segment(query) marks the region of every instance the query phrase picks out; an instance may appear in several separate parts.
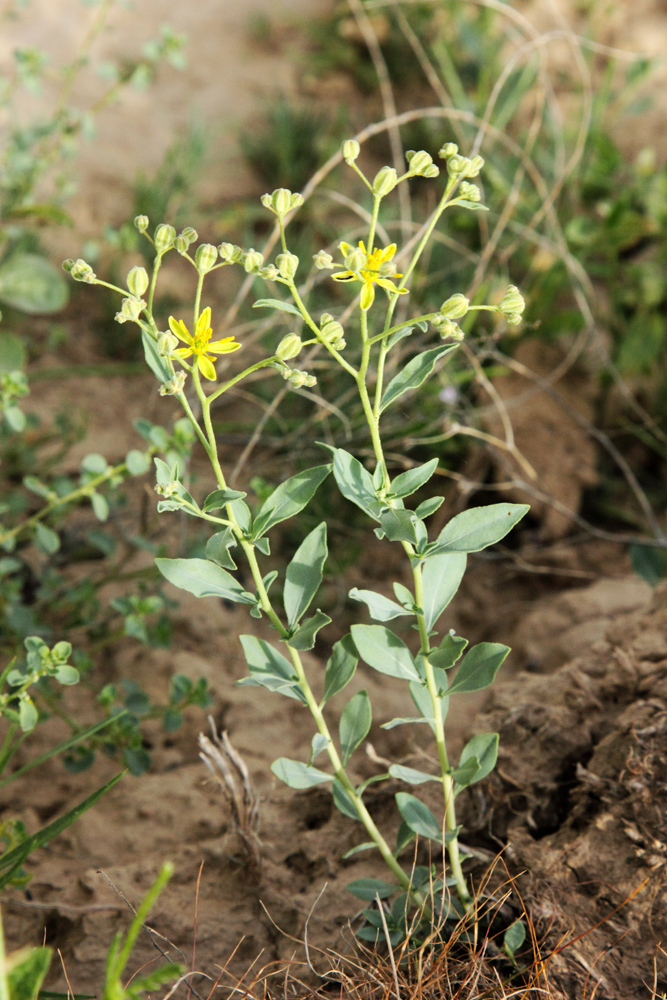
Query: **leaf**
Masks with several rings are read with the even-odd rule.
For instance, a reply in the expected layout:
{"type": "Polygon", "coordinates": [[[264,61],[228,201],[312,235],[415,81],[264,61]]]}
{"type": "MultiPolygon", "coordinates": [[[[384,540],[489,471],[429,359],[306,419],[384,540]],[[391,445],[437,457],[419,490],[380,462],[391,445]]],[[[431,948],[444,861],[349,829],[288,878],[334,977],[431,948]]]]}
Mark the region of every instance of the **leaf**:
{"type": "Polygon", "coordinates": [[[294,304],[286,301],[269,298],[267,299],[260,299],[254,302],[253,308],[272,308],[281,311],[287,312],[298,316],[302,318],[300,311],[294,304]]]}
{"type": "Polygon", "coordinates": [[[443,528],[430,551],[434,553],[449,552],[477,552],[501,540],[530,509],[530,505],[501,503],[471,509],[463,512],[455,517],[443,528]]]}
{"type": "Polygon", "coordinates": [[[2,374],[22,369],[26,361],[26,351],[22,340],[14,334],[10,333],[0,333],[0,374],[2,374]]]}
{"type": "Polygon", "coordinates": [[[331,465],[321,465],[299,473],[280,484],[263,504],[254,521],[253,534],[253,540],[266,533],[270,528],[300,512],[313,497],[318,487],[331,472],[331,465]]]}
{"type": "Polygon", "coordinates": [[[410,784],[417,785],[433,781],[441,781],[441,777],[432,775],[412,768],[400,765],[391,765],[389,769],[389,774],[396,779],[404,781],[410,784]]]}
{"type": "Polygon", "coordinates": [[[368,734],[372,720],[372,713],[370,700],[366,691],[362,690],[352,697],[343,711],[339,726],[339,732],[343,764],[345,766],[348,762],[352,754],[368,734]]]}
{"type": "Polygon", "coordinates": [[[300,619],[306,611],[321,585],[324,565],[327,555],[327,522],[322,522],[306,536],[287,567],[284,589],[284,604],[289,626],[293,627],[300,619]]]}
{"type": "Polygon", "coordinates": [[[409,793],[399,792],[396,796],[397,806],[406,824],[415,834],[442,843],[442,830],[429,808],[418,799],[409,793]]]}
{"type": "Polygon", "coordinates": [[[242,531],[247,535],[249,534],[252,526],[252,517],[250,509],[246,503],[241,498],[231,502],[231,508],[237,520],[242,531]]]}
{"type": "Polygon", "coordinates": [[[156,341],[143,329],[141,334],[145,360],[148,366],[160,383],[169,382],[172,376],[165,359],[158,352],[156,341]]]}
{"type": "Polygon", "coordinates": [[[412,614],[412,612],[407,610],[403,607],[390,599],[373,591],[359,589],[355,587],[350,590],[349,595],[351,599],[365,603],[368,607],[371,617],[378,621],[386,621],[401,616],[412,614]]]}
{"type": "Polygon", "coordinates": [[[235,500],[242,499],[248,495],[243,492],[231,489],[215,490],[206,497],[202,510],[207,513],[224,507],[229,503],[235,500]]]}
{"type": "Polygon", "coordinates": [[[393,508],[384,510],[380,516],[380,524],[387,538],[391,541],[407,541],[419,548],[420,540],[426,540],[427,536],[424,525],[420,523],[414,511],[393,508]]]}
{"type": "Polygon", "coordinates": [[[317,731],[313,736],[311,744],[311,758],[310,763],[329,746],[330,741],[328,737],[317,731]]]}
{"type": "Polygon", "coordinates": [[[400,474],[391,482],[391,493],[402,498],[412,494],[426,483],[433,475],[438,466],[439,460],[437,457],[428,462],[400,474]]]}
{"type": "Polygon", "coordinates": [[[51,555],[58,551],[60,547],[60,540],[58,534],[53,530],[40,522],[37,522],[35,526],[35,541],[38,547],[47,555],[51,555]]]}
{"type": "Polygon", "coordinates": [[[381,509],[381,505],[377,498],[372,476],[356,458],[344,450],[320,443],[322,447],[330,451],[333,457],[333,474],[341,494],[347,499],[356,505],[371,517],[377,521],[381,509]]]}
{"type": "Polygon", "coordinates": [[[496,765],[498,755],[499,737],[498,733],[483,733],[475,736],[467,743],[461,753],[459,767],[465,763],[471,758],[475,758],[479,763],[479,769],[471,783],[478,782],[490,774],[496,765]]]}
{"type": "Polygon", "coordinates": [[[332,654],[327,663],[325,672],[324,693],[321,704],[323,705],[332,697],[344,689],[354,675],[358,661],[356,648],[349,633],[333,645],[332,654]]]}
{"type": "Polygon", "coordinates": [[[466,208],[472,211],[489,211],[488,207],[478,202],[474,202],[466,199],[457,199],[453,204],[466,208]]]}
{"type": "Polygon", "coordinates": [[[443,670],[447,670],[454,666],[464,651],[468,644],[468,640],[455,635],[452,629],[449,631],[438,647],[430,652],[428,658],[430,662],[433,666],[443,670]]]}
{"type": "Polygon", "coordinates": [[[457,791],[463,789],[476,780],[476,776],[480,769],[480,764],[478,760],[475,756],[470,756],[465,762],[460,764],[452,773],[452,778],[458,787],[457,791]]]}
{"type": "Polygon", "coordinates": [[[427,557],[423,569],[424,610],[426,630],[430,632],[434,627],[441,614],[450,602],[458,590],[463,575],[465,571],[467,559],[465,553],[449,553],[427,557]]]}
{"type": "Polygon", "coordinates": [[[6,965],[1,974],[5,977],[9,992],[4,994],[14,1000],[35,1000],[48,970],[50,965],[52,954],[52,949],[48,947],[25,947],[7,956],[5,960],[6,965]]]}
{"type": "Polygon", "coordinates": [[[433,728],[433,720],[419,717],[399,717],[381,725],[381,729],[389,730],[401,725],[414,723],[418,724],[429,723],[433,728]]]}
{"type": "Polygon", "coordinates": [[[267,642],[254,636],[242,635],[240,639],[248,666],[251,672],[251,678],[245,678],[239,682],[239,686],[251,686],[257,684],[279,692],[305,703],[305,697],[298,684],[298,680],[292,664],[277,650],[267,642]]]}
{"type": "Polygon", "coordinates": [[[301,651],[307,651],[314,647],[317,635],[320,629],[330,623],[332,619],[327,615],[318,609],[315,615],[305,620],[288,641],[289,646],[294,649],[301,651]]]}
{"type": "Polygon", "coordinates": [[[631,545],[629,549],[633,571],[653,588],[667,575],[667,550],[653,547],[638,545],[631,545]]]}
{"type": "Polygon", "coordinates": [[[365,842],[360,844],[346,852],[342,857],[343,861],[347,859],[358,853],[360,853],[378,847],[374,842],[365,842]]]}
{"type": "Polygon", "coordinates": [[[361,822],[361,818],[355,804],[337,777],[333,780],[333,795],[334,803],[341,813],[351,819],[361,822]]]}
{"type": "Polygon", "coordinates": [[[126,454],[125,462],[129,475],[136,476],[142,475],[148,472],[150,467],[150,460],[147,454],[137,449],[133,449],[126,454]]]}
{"type": "Polygon", "coordinates": [[[93,510],[97,519],[102,522],[104,522],[108,519],[109,513],[109,506],[107,500],[101,493],[93,492],[90,497],[93,510]]]}
{"type": "Polygon", "coordinates": [[[432,373],[437,362],[443,357],[455,349],[459,345],[455,344],[436,347],[414,357],[391,381],[384,392],[380,406],[380,412],[384,411],[388,406],[406,392],[418,388],[432,373]]]}
{"type": "Polygon", "coordinates": [[[524,943],[526,936],[526,931],[525,926],[522,920],[518,919],[509,926],[505,932],[503,939],[503,948],[510,957],[513,957],[516,952],[524,943]]]}
{"type": "Polygon", "coordinates": [[[371,902],[375,901],[377,895],[381,899],[386,899],[398,891],[399,886],[379,879],[366,878],[362,878],[350,882],[346,887],[349,892],[356,897],[364,901],[371,902]]]}
{"type": "Polygon", "coordinates": [[[351,631],[352,637],[360,657],[371,667],[383,674],[408,680],[419,680],[420,678],[409,650],[403,641],[389,630],[382,626],[372,625],[353,625],[351,631]]]}
{"type": "Polygon", "coordinates": [[[331,781],[334,776],[301,762],[282,757],[272,763],[271,769],[275,776],[287,784],[290,788],[301,790],[331,781]]]}
{"type": "Polygon", "coordinates": [[[194,558],[182,558],[178,559],[159,558],[154,561],[159,571],[170,583],[199,597],[214,596],[248,605],[254,605],[257,599],[244,589],[226,570],[209,560],[194,558]]]}
{"type": "MultiPolygon", "coordinates": [[[[411,697],[415,706],[423,718],[428,721],[433,731],[435,731],[434,711],[430,693],[426,684],[422,682],[413,682],[409,684],[409,689],[411,697]]],[[[438,691],[447,690],[447,679],[443,672],[434,667],[434,674],[438,691]]],[[[443,719],[447,717],[448,703],[448,697],[440,697],[441,711],[443,719]]]]}
{"type": "Polygon", "coordinates": [[[415,514],[422,520],[432,515],[436,511],[437,511],[444,501],[444,496],[437,496],[426,500],[419,504],[415,510],[415,514]]]}
{"type": "Polygon", "coordinates": [[[466,654],[459,667],[455,678],[449,687],[449,694],[478,691],[484,689],[492,683],[498,670],[509,653],[510,648],[501,644],[484,642],[476,645],[466,654]]]}
{"type": "Polygon", "coordinates": [[[229,549],[237,545],[237,540],[231,528],[226,528],[211,536],[207,542],[205,552],[207,560],[211,560],[226,569],[233,570],[237,568],[236,564],[230,553],[229,549]]]}
{"type": "Polygon", "coordinates": [[[39,254],[15,253],[0,266],[0,300],[26,314],[41,314],[57,312],[66,306],[69,296],[68,285],[58,268],[39,254]]]}

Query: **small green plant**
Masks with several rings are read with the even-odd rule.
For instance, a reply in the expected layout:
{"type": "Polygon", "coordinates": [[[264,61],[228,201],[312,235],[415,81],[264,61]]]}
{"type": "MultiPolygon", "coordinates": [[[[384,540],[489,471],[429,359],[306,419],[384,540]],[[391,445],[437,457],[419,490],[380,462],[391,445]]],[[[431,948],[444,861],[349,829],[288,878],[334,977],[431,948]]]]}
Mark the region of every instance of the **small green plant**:
{"type": "Polygon", "coordinates": [[[356,330],[334,318],[332,311],[314,317],[296,281],[301,262],[288,248],[286,221],[304,200],[284,188],[263,196],[262,202],[278,223],[282,251],[269,263],[259,252],[228,244],[199,244],[195,230],[177,231],[163,222],[150,235],[145,215],[134,220],[156,251],[151,275],[138,265],[129,272],[125,290],[101,280],[82,258],[63,265],[75,280],[114,289],[123,298],[116,320],[138,324],[148,364],[160,383],[160,393],[178,399],[215,473],[217,489],[197,500],[184,483],[179,464],[155,458],[159,512],[184,512],[213,526],[204,558],[157,558],[158,569],[169,582],[198,596],[215,596],[245,605],[252,617],[269,619],[282,648],[251,635],[240,636],[250,673],[240,684],[263,687],[301,703],[314,720],[312,751],[307,762],[280,758],[272,766],[273,773],[295,790],[326,784],[340,812],[363,825],[367,839],[354,850],[378,849],[393,881],[359,880],[348,887],[362,899],[397,897],[396,914],[411,900],[426,914],[460,915],[472,902],[462,863],[455,799],[464,788],[488,775],[495,766],[499,738],[494,732],[474,736],[455,765],[449,760],[444,726],[450,702],[459,693],[482,690],[492,682],[510,649],[502,644],[483,642],[466,651],[469,642],[440,624],[440,618],[458,589],[469,555],[501,540],[527,512],[527,505],[502,503],[467,510],[450,521],[431,539],[426,521],[439,507],[443,497],[431,495],[410,509],[407,499],[423,489],[437,470],[437,457],[392,478],[383,448],[382,415],[402,397],[419,389],[464,337],[457,321],[483,310],[501,315],[510,324],[520,323],[525,301],[512,285],[498,304],[473,304],[461,293],[450,294],[436,310],[400,320],[394,315],[399,303],[407,300],[411,278],[445,210],[484,211],[476,179],[484,165],[481,156],[463,157],[454,143],[446,143],[438,154],[446,163],[446,181],[435,206],[404,256],[404,271],[397,270],[398,244],[378,245],[377,228],[382,201],[408,179],[439,177],[440,169],[427,151],[409,152],[403,175],[387,165],[370,181],[357,164],[360,143],[348,139],[341,154],[367,190],[371,203],[366,237],[355,246],[341,241],[339,262],[323,249],[314,255],[312,277],[333,272],[334,285],[358,293],[345,315],[356,314],[356,330]],[[291,476],[253,509],[245,493],[230,488],[220,460],[210,407],[229,389],[263,369],[271,369],[296,389],[315,386],[316,377],[292,363],[307,349],[325,351],[359,395],[374,458],[371,471],[347,450],[324,444],[329,461],[291,476]],[[302,658],[332,619],[320,609],[306,616],[320,589],[328,553],[326,521],[306,534],[285,571],[281,599],[270,595],[279,571],[263,572],[259,563],[270,552],[270,530],[302,511],[331,473],[343,497],[369,517],[375,538],[401,546],[413,587],[393,583],[394,598],[356,587],[349,594],[378,624],[358,623],[332,647],[323,675],[309,678],[302,658]],[[433,732],[439,758],[437,774],[397,765],[358,785],[348,770],[352,756],[369,733],[373,711],[367,691],[359,691],[345,704],[335,738],[328,720],[330,699],[344,690],[356,671],[359,659],[381,674],[404,681],[417,713],[384,722],[384,728],[423,723],[433,732]],[[301,331],[287,334],[267,356],[221,381],[215,366],[219,359],[236,353],[243,346],[231,336],[214,339],[211,309],[202,303],[205,278],[220,269],[234,265],[289,293],[289,298],[259,299],[254,307],[287,313],[301,331]],[[191,323],[170,316],[168,332],[159,329],[152,310],[163,257],[174,250],[193,266],[197,276],[191,323]],[[442,817],[438,819],[412,791],[395,795],[401,822],[394,848],[378,828],[363,799],[368,786],[389,776],[413,786],[435,781],[442,790],[442,817]],[[398,860],[416,836],[432,842],[449,855],[450,874],[433,887],[429,870],[421,883],[398,860]],[[408,358],[396,351],[415,330],[435,330],[437,344],[408,358]],[[383,623],[403,617],[419,634],[416,650],[383,623]],[[233,574],[242,555],[256,588],[250,591],[233,574]],[[328,758],[330,771],[314,766],[321,754],[328,758]],[[460,902],[452,909],[446,901],[453,887],[460,902]]]}

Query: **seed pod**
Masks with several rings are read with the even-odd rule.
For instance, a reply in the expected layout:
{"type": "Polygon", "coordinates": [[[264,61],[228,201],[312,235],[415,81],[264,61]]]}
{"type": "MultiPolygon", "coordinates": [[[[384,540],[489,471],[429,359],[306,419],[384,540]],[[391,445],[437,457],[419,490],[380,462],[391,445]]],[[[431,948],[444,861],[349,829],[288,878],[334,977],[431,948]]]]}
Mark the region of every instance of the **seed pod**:
{"type": "Polygon", "coordinates": [[[135,266],[129,272],[127,276],[127,288],[133,296],[140,298],[148,288],[149,282],[148,275],[144,267],[139,266],[135,266]]]}
{"type": "Polygon", "coordinates": [[[287,361],[296,357],[300,352],[302,348],[302,342],[300,337],[296,333],[292,333],[285,336],[279,344],[275,352],[275,356],[281,361],[287,361]]]}
{"type": "Polygon", "coordinates": [[[358,141],[350,138],[342,143],[341,152],[346,163],[350,164],[356,161],[356,160],[360,154],[360,145],[358,141]]]}
{"type": "Polygon", "coordinates": [[[288,252],[276,256],[276,264],[282,277],[290,281],[295,277],[299,262],[299,258],[294,254],[288,252]]]}
{"type": "Polygon", "coordinates": [[[160,256],[165,253],[174,246],[176,236],[176,232],[173,226],[166,224],[160,224],[156,229],[154,237],[156,250],[160,256]]]}
{"type": "Polygon", "coordinates": [[[442,316],[447,319],[457,319],[466,315],[469,307],[469,299],[462,294],[457,293],[446,300],[441,306],[439,311],[442,316]]]}
{"type": "Polygon", "coordinates": [[[392,167],[384,166],[377,174],[373,182],[372,189],[374,194],[383,197],[390,193],[396,185],[398,179],[396,170],[392,167]]]}
{"type": "Polygon", "coordinates": [[[212,269],[217,261],[218,255],[218,250],[214,245],[206,243],[198,246],[195,256],[195,263],[200,274],[206,274],[212,269]]]}

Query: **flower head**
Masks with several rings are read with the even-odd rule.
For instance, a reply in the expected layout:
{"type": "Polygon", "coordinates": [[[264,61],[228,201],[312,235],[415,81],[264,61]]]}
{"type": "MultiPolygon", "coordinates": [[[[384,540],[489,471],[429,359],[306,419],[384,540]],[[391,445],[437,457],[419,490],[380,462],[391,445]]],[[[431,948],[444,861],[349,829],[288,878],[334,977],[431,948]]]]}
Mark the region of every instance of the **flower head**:
{"type": "MultiPolygon", "coordinates": [[[[408,289],[395,286],[390,278],[401,278],[403,274],[394,272],[395,265],[391,262],[396,252],[397,247],[395,243],[383,249],[378,248],[369,254],[364,243],[360,240],[359,248],[364,259],[358,268],[346,270],[333,275],[334,280],[343,281],[361,281],[363,285],[360,304],[363,311],[367,311],[373,303],[375,295],[375,283],[396,294],[407,294],[408,289]]],[[[347,264],[350,257],[357,257],[359,250],[344,242],[339,246],[347,264]]]]}
{"type": "Polygon", "coordinates": [[[182,358],[186,358],[194,354],[200,372],[208,380],[215,381],[217,377],[213,363],[215,359],[208,354],[223,354],[232,353],[242,346],[230,336],[217,341],[211,341],[212,329],[210,325],[211,321],[211,310],[208,306],[201,314],[196,322],[194,336],[191,335],[182,320],[176,320],[173,316],[169,316],[169,325],[172,332],[179,340],[188,346],[176,349],[173,353],[182,358]]]}

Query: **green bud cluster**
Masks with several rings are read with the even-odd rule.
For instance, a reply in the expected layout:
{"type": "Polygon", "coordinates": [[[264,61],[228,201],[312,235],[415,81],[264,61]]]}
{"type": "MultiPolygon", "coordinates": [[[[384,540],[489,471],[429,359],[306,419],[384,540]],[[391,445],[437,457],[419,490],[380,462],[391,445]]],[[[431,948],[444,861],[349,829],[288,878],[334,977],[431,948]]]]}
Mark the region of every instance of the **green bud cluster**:
{"type": "Polygon", "coordinates": [[[346,342],[344,338],[344,330],[341,324],[337,321],[328,313],[324,313],[321,317],[320,328],[320,335],[333,350],[340,351],[346,347],[346,342]]]}
{"type": "Polygon", "coordinates": [[[141,312],[146,306],[146,302],[142,299],[140,299],[133,295],[131,295],[122,299],[121,310],[115,314],[115,321],[122,324],[128,321],[135,322],[139,319],[141,312]]]}
{"type": "Polygon", "coordinates": [[[285,188],[280,188],[275,190],[270,194],[264,194],[261,198],[261,202],[263,206],[274,213],[281,219],[290,211],[303,205],[304,201],[303,196],[299,193],[293,193],[289,190],[285,188]]]}
{"type": "Polygon", "coordinates": [[[315,385],[317,381],[315,377],[305,372],[286,367],[281,370],[282,377],[296,388],[307,387],[311,387],[315,385]]]}
{"type": "Polygon", "coordinates": [[[64,261],[62,265],[63,269],[70,274],[74,280],[92,284],[96,282],[96,275],[91,266],[80,258],[75,261],[69,259],[64,261]]]}
{"type": "Polygon", "coordinates": [[[344,159],[347,164],[354,163],[360,154],[360,145],[358,141],[354,139],[350,139],[343,142],[341,148],[341,152],[344,159]]]}
{"type": "Polygon", "coordinates": [[[186,227],[175,239],[174,244],[175,248],[179,254],[184,255],[188,250],[191,244],[195,242],[198,238],[198,233],[193,227],[186,227]]]}
{"type": "Polygon", "coordinates": [[[441,313],[434,315],[431,322],[442,339],[450,338],[460,342],[464,339],[464,333],[458,324],[451,319],[441,313]]]}
{"type": "Polygon", "coordinates": [[[472,202],[480,202],[481,198],[481,193],[479,187],[466,181],[464,181],[460,184],[459,191],[460,196],[472,202]]]}
{"type": "Polygon", "coordinates": [[[319,250],[313,257],[314,265],[318,270],[331,269],[334,267],[334,263],[333,258],[330,254],[323,250],[319,250]]]}
{"type": "Polygon", "coordinates": [[[409,176],[420,176],[429,178],[433,178],[438,176],[440,172],[438,167],[434,164],[432,156],[424,150],[416,151],[411,150],[406,152],[405,156],[409,166],[409,176]]]}
{"type": "Polygon", "coordinates": [[[280,254],[276,257],[276,263],[281,277],[289,281],[294,280],[299,263],[299,258],[294,254],[288,252],[280,254]]]}
{"type": "Polygon", "coordinates": [[[178,371],[171,379],[161,385],[159,389],[159,394],[163,396],[168,395],[178,395],[183,391],[187,375],[186,371],[178,371]]]}
{"type": "Polygon", "coordinates": [[[509,285],[503,298],[497,307],[497,311],[502,314],[509,324],[514,325],[519,325],[522,320],[522,315],[525,309],[525,300],[515,285],[509,285]]]}
{"type": "Polygon", "coordinates": [[[372,186],[372,191],[376,196],[383,197],[389,194],[394,188],[398,182],[398,176],[396,171],[393,167],[385,166],[379,171],[374,179],[372,186]]]}
{"type": "Polygon", "coordinates": [[[222,260],[227,263],[243,263],[244,253],[241,247],[230,243],[221,243],[217,248],[222,260]]]}
{"type": "Polygon", "coordinates": [[[218,258],[218,249],[212,244],[206,243],[200,245],[197,249],[195,255],[195,261],[197,269],[200,274],[207,274],[215,265],[218,258]]]}
{"type": "Polygon", "coordinates": [[[457,293],[446,300],[440,307],[439,314],[448,319],[458,319],[466,315],[470,304],[468,298],[462,294],[457,293]]]}
{"type": "Polygon", "coordinates": [[[165,483],[157,483],[154,488],[155,492],[166,498],[170,498],[178,494],[180,486],[178,480],[165,483]]]}
{"type": "Polygon", "coordinates": [[[275,356],[281,361],[287,361],[296,357],[300,352],[302,348],[302,342],[300,337],[296,333],[292,333],[285,336],[280,342],[275,352],[275,356]]]}
{"type": "Polygon", "coordinates": [[[162,357],[167,358],[171,356],[171,355],[178,345],[178,340],[172,333],[160,333],[158,337],[157,344],[158,354],[162,357]]]}
{"type": "Polygon", "coordinates": [[[350,271],[356,273],[362,269],[366,262],[367,256],[361,248],[353,248],[349,254],[344,258],[345,267],[350,271]]]}
{"type": "Polygon", "coordinates": [[[461,180],[467,177],[474,177],[478,176],[484,164],[484,160],[481,156],[477,156],[470,158],[463,156],[458,153],[458,146],[454,143],[446,143],[440,150],[438,155],[447,161],[447,170],[450,177],[461,180]]]}
{"type": "Polygon", "coordinates": [[[132,296],[140,299],[147,289],[149,284],[149,279],[146,269],[140,266],[134,266],[128,273],[126,281],[127,287],[132,296]]]}
{"type": "Polygon", "coordinates": [[[280,273],[277,267],[273,264],[269,264],[259,270],[258,275],[265,280],[270,281],[275,281],[280,277],[280,273]]]}

